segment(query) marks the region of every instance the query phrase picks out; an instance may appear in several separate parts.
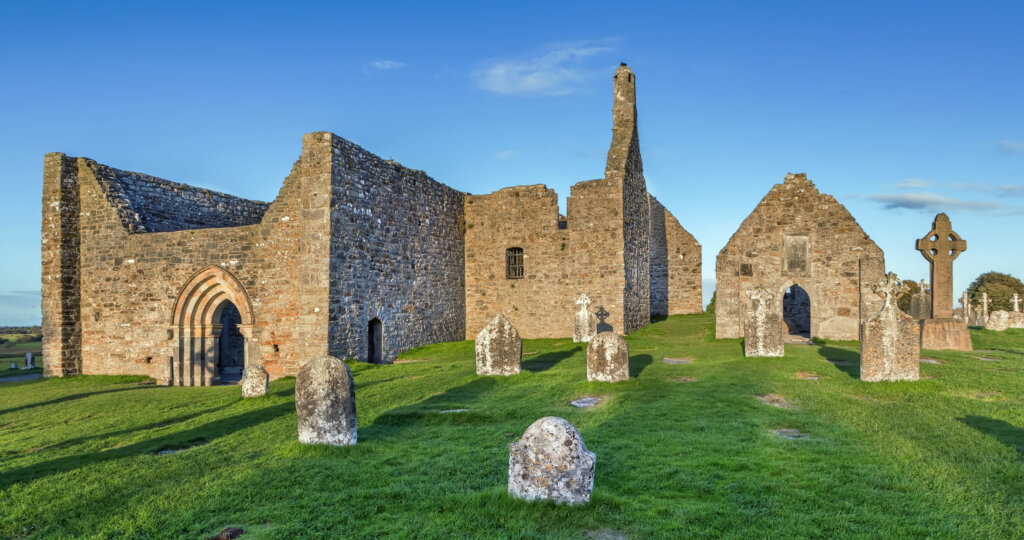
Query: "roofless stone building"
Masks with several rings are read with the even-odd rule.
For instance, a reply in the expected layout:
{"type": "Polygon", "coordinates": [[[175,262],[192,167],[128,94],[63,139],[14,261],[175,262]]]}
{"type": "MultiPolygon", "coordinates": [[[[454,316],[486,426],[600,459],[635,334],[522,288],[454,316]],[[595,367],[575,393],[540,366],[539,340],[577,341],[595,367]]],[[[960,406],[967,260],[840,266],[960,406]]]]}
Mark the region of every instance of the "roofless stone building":
{"type": "Polygon", "coordinates": [[[613,137],[604,178],[573,185],[566,216],[559,215],[556,193],[543,186],[520,186],[478,196],[458,192],[420,172],[381,158],[336,135],[323,132],[304,135],[301,154],[272,204],[247,200],[55,153],[46,155],[44,168],[42,244],[43,333],[47,375],[102,374],[139,374],[180,385],[209,385],[239,377],[244,366],[263,365],[272,378],[295,374],[306,359],[327,355],[388,363],[400,352],[417,345],[472,338],[498,313],[503,313],[525,338],[571,336],[575,299],[585,293],[610,314],[604,322],[623,334],[647,325],[652,315],[701,311],[700,246],[646,190],[636,124],[635,75],[624,64],[614,75],[613,137]]]}
{"type": "Polygon", "coordinates": [[[787,174],[783,183],[774,186],[741,225],[718,255],[716,270],[716,337],[735,338],[744,336],[743,320],[751,308],[749,294],[754,287],[766,287],[776,293],[775,310],[783,315],[788,331],[800,332],[802,319],[809,319],[808,337],[848,340],[859,339],[860,322],[881,308],[881,300],[870,288],[885,278],[883,252],[864,232],[849,212],[834,197],[819,192],[805,174],[787,174]]]}

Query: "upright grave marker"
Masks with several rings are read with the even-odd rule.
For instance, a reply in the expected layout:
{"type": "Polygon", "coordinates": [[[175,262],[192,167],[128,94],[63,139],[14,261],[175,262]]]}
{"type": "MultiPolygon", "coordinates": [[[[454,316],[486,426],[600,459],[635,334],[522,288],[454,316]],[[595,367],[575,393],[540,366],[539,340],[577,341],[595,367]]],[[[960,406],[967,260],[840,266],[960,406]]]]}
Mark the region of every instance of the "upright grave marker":
{"type": "Polygon", "coordinates": [[[917,319],[900,311],[896,305],[897,299],[907,291],[907,287],[900,281],[894,273],[888,273],[885,279],[872,287],[873,291],[884,299],[885,303],[880,311],[870,316],[863,324],[862,331],[860,373],[861,380],[871,382],[882,381],[919,380],[919,351],[920,327],[917,319]]]}
{"type": "Polygon", "coordinates": [[[967,248],[967,243],[956,233],[952,230],[950,220],[943,212],[934,218],[932,229],[925,237],[917,240],[916,247],[930,264],[932,306],[931,313],[932,318],[924,320],[921,326],[920,348],[935,349],[972,350],[971,338],[965,322],[953,318],[952,262],[967,248]]]}
{"type": "Polygon", "coordinates": [[[752,303],[752,310],[748,312],[744,324],[744,353],[746,357],[784,357],[783,323],[781,314],[774,307],[774,294],[769,289],[758,286],[748,293],[752,303]]]}

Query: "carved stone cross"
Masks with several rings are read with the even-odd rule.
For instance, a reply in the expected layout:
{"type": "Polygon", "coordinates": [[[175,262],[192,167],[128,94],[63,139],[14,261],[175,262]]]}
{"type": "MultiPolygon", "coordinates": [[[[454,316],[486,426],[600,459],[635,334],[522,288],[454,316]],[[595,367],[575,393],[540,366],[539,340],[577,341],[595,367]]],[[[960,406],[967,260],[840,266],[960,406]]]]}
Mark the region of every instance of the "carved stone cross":
{"type": "Polygon", "coordinates": [[[876,284],[872,285],[872,291],[884,299],[885,302],[881,311],[892,311],[896,309],[896,305],[898,298],[902,296],[908,291],[908,287],[899,279],[895,273],[889,272],[883,280],[876,284]]]}
{"type": "Polygon", "coordinates": [[[960,301],[963,306],[963,313],[965,322],[970,321],[971,315],[971,307],[970,298],[966,290],[961,297],[960,301]]]}
{"type": "Polygon", "coordinates": [[[1017,293],[1014,293],[1013,298],[1012,296],[1013,308],[1014,312],[1019,312],[1020,310],[1019,302],[1019,298],[1017,293]]]}
{"type": "Polygon", "coordinates": [[[940,213],[934,218],[932,230],[923,238],[917,240],[916,247],[931,265],[932,317],[937,319],[952,318],[953,297],[952,282],[952,263],[961,253],[967,249],[967,243],[956,233],[952,231],[949,218],[944,213],[940,213]]]}
{"type": "Polygon", "coordinates": [[[989,313],[990,300],[986,292],[982,292],[982,298],[981,303],[982,307],[982,311],[981,316],[987,321],[989,313]]]}

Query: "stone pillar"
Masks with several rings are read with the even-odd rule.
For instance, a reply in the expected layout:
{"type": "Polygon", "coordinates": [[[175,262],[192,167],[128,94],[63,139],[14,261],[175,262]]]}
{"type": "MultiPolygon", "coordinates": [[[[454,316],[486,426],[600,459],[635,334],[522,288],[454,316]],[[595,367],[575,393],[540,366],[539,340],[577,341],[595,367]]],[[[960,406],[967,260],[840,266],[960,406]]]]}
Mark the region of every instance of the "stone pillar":
{"type": "Polygon", "coordinates": [[[243,359],[244,367],[255,366],[263,366],[262,360],[259,331],[252,325],[238,324],[237,327],[244,340],[243,351],[244,361],[243,359]]]}
{"type": "Polygon", "coordinates": [[[983,323],[988,321],[989,316],[989,312],[990,300],[986,292],[982,292],[982,298],[981,305],[982,309],[981,313],[982,321],[983,323]]]}
{"type": "Polygon", "coordinates": [[[1014,293],[1013,298],[1012,296],[1013,310],[1015,312],[1020,312],[1019,297],[1017,293],[1014,293]]]}

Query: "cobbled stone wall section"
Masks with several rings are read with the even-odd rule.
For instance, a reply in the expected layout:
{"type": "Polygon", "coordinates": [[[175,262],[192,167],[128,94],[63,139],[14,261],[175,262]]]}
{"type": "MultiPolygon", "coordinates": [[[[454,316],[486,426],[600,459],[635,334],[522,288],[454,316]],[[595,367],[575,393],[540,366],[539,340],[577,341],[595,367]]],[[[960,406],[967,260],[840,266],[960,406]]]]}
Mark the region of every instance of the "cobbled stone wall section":
{"type": "Polygon", "coordinates": [[[670,315],[699,313],[703,311],[702,298],[701,246],[696,240],[663,205],[651,195],[650,200],[651,232],[650,265],[651,315],[670,315]]]}
{"type": "Polygon", "coordinates": [[[464,194],[434,180],[424,173],[381,158],[338,136],[324,133],[333,143],[333,157],[330,241],[330,355],[367,361],[369,322],[375,318],[381,320],[383,333],[382,361],[388,363],[408,348],[431,343],[460,340],[466,335],[464,265],[465,245],[464,194]]]}
{"type": "Polygon", "coordinates": [[[755,286],[764,286],[773,290],[779,300],[792,284],[797,284],[809,294],[811,307],[811,335],[831,339],[855,340],[859,338],[860,322],[880,309],[880,299],[870,291],[870,286],[884,279],[884,259],[882,251],[864,232],[849,212],[830,195],[820,193],[804,174],[788,174],[783,184],[776,184],[746,219],[718,255],[716,272],[717,276],[716,334],[718,338],[743,337],[742,321],[750,307],[748,293],[755,286]]]}

